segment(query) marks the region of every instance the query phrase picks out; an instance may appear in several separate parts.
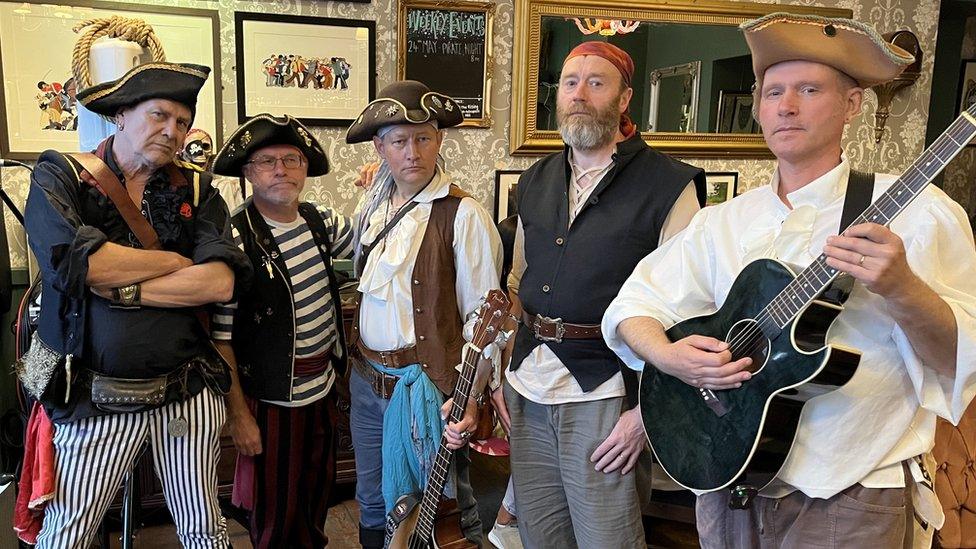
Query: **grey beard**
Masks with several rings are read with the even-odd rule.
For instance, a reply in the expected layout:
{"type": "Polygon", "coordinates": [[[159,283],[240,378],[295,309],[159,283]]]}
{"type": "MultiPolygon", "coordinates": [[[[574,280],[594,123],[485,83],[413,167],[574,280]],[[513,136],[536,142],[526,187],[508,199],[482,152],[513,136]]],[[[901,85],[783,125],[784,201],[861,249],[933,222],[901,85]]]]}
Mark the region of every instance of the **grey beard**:
{"type": "Polygon", "coordinates": [[[589,121],[582,119],[571,117],[559,125],[560,134],[564,142],[573,149],[590,150],[601,148],[612,141],[618,128],[618,123],[616,119],[612,121],[600,120],[598,116],[589,121]]]}

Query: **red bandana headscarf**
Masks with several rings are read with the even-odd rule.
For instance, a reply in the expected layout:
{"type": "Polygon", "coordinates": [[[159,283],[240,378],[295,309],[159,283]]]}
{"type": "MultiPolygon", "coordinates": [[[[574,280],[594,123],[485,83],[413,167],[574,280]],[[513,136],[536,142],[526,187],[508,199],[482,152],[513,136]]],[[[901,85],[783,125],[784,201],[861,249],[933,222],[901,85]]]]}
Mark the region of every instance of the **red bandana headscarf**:
{"type": "MultiPolygon", "coordinates": [[[[592,55],[604,58],[616,67],[620,73],[626,87],[630,87],[635,67],[633,60],[624,50],[610,43],[601,41],[586,41],[577,46],[568,54],[563,63],[564,64],[574,57],[592,55]]],[[[636,131],[636,126],[628,113],[624,112],[620,117],[620,131],[627,138],[631,137],[636,131]]]]}

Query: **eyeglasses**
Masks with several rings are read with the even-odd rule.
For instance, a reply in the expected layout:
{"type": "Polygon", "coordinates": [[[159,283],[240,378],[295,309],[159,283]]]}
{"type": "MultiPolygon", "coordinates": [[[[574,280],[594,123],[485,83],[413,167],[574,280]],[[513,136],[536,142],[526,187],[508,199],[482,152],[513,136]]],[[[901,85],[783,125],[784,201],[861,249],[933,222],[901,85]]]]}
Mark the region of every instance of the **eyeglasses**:
{"type": "Polygon", "coordinates": [[[304,165],[305,161],[303,157],[298,155],[289,155],[282,157],[264,157],[256,158],[245,163],[251,165],[255,170],[262,172],[269,172],[274,170],[279,160],[280,160],[284,167],[288,169],[293,169],[304,165]]]}

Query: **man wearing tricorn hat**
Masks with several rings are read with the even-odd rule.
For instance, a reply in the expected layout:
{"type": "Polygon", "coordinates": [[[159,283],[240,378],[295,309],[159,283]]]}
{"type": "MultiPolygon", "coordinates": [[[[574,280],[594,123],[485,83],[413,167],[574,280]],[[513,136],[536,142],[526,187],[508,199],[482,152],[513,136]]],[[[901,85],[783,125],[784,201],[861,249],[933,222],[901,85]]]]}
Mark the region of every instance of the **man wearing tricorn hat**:
{"type": "Polygon", "coordinates": [[[849,188],[868,188],[867,199],[887,191],[895,177],[855,173],[841,146],[844,127],[860,113],[864,88],[895,78],[914,59],[906,52],[885,42],[874,29],[857,21],[776,13],[741,25],[753,55],[758,117],[766,142],[779,163],[770,184],[697,214],[686,231],[641,262],[605,315],[602,328],[608,343],[631,368],[640,369],[645,361],[693,386],[709,390],[729,389],[750,383],[749,358],[732,361],[728,343],[699,335],[670,343],[663,328],[683,319],[712,312],[725,300],[736,274],[753,259],[773,258],[805,268],[823,253],[829,266],[852,276],[858,282],[830,331],[830,343],[860,350],[860,364],[852,379],[840,388],[806,402],[790,455],[774,481],[744,510],[730,510],[728,490],[699,495],[697,509],[699,533],[703,547],[904,547],[931,533],[943,519],[918,456],[932,449],[936,415],[957,422],[976,390],[976,260],[972,233],[962,209],[937,188],[928,186],[888,228],[875,223],[856,224],[837,236],[849,188]]]}
{"type": "Polygon", "coordinates": [[[94,154],[64,155],[51,150],[42,154],[34,172],[26,208],[27,231],[42,271],[43,295],[39,326],[28,356],[29,368],[47,362],[56,365],[56,375],[35,388],[57,428],[54,436],[56,492],[47,507],[38,547],[87,547],[144,443],[148,441],[182,545],[189,547],[227,547],[228,539],[217,501],[216,463],[225,411],[222,395],[229,387],[229,375],[198,317],[199,307],[232,299],[236,283],[246,284],[251,272],[245,257],[233,244],[226,207],[206,175],[174,159],[193,120],[197,96],[211,69],[191,64],[151,63],[134,68],[119,79],[84,89],[77,97],[92,112],[114,118],[119,130],[100,144],[94,154]]]}
{"type": "MultiPolygon", "coordinates": [[[[383,162],[363,203],[357,226],[357,260],[361,297],[350,344],[362,360],[353,360],[350,381],[351,404],[350,423],[357,463],[357,500],[360,506],[360,543],[367,548],[383,547],[385,515],[400,495],[419,491],[432,466],[442,428],[439,409],[445,395],[453,393],[463,343],[462,326],[467,315],[476,310],[487,291],[498,287],[501,258],[500,242],[489,216],[478,202],[460,190],[437,162],[444,130],[463,121],[457,102],[413,80],[388,85],[349,128],[347,143],[371,141],[383,162]]],[[[468,477],[469,461],[466,449],[455,453],[455,490],[465,537],[479,545],[482,539],[481,524],[468,477]]],[[[467,432],[473,425],[476,414],[473,403],[457,430],[467,432]]],[[[484,388],[474,387],[471,394],[476,395],[484,388]]]]}
{"type": "Polygon", "coordinates": [[[566,148],[539,161],[521,176],[518,187],[519,216],[509,288],[521,304],[523,323],[518,332],[503,389],[494,392],[493,399],[503,419],[510,414],[511,465],[518,511],[518,531],[525,547],[644,547],[644,540],[634,467],[646,444],[636,404],[636,378],[626,370],[600,338],[599,323],[605,309],[637,262],[685,226],[704,199],[704,172],[648,148],[628,113],[634,65],[628,53],[607,42],[587,41],[572,49],[562,66],[557,97],[557,120],[566,148]]]}
{"type": "Polygon", "coordinates": [[[329,542],[324,531],[330,491],[335,479],[335,382],[344,376],[346,351],[341,325],[341,308],[332,260],[350,258],[353,250],[351,222],[340,213],[299,200],[307,178],[328,174],[329,164],[325,152],[306,127],[290,116],[277,118],[261,113],[240,126],[215,157],[214,173],[248,179],[254,194],[232,216],[234,240],[248,256],[255,273],[252,289],[233,303],[218,307],[213,324],[213,338],[232,367],[234,382],[228,398],[228,424],[239,453],[234,495],[235,502],[251,512],[249,531],[254,548],[296,547],[321,548],[329,542]]]}

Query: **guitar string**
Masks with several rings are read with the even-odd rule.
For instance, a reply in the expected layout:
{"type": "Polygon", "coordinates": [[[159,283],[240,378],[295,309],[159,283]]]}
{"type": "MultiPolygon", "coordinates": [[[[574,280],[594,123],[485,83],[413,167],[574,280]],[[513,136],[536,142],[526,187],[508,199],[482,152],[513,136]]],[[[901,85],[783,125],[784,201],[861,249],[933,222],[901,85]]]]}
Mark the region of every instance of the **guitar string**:
{"type": "MultiPolygon", "coordinates": [[[[906,207],[943,168],[951,160],[943,160],[939,153],[946,153],[955,148],[950,142],[960,145],[951,134],[972,124],[960,117],[947,129],[945,133],[910,166],[875,203],[871,204],[851,225],[869,221],[868,213],[873,209],[880,211],[869,219],[875,222],[879,214],[886,220],[885,224],[889,223],[894,216],[886,213],[885,209],[894,204],[896,208],[894,214],[906,207]],[[899,186],[905,186],[913,196],[904,204],[898,202],[893,191],[899,186]],[[927,168],[934,159],[942,166],[930,177],[917,165],[924,161],[927,168]],[[910,173],[913,168],[918,173],[910,173]],[[914,187],[922,182],[919,188],[914,187]]],[[[808,297],[806,291],[802,291],[802,295],[807,298],[794,312],[789,313],[787,308],[779,304],[784,294],[790,294],[796,297],[801,293],[796,291],[787,292],[810,272],[819,269],[830,278],[837,274],[834,268],[827,269],[824,264],[825,257],[822,253],[813,263],[791,282],[765,307],[752,325],[741,333],[738,339],[730,337],[730,349],[734,355],[741,353],[743,345],[749,344],[749,351],[738,356],[750,356],[764,346],[767,339],[760,325],[768,319],[774,320],[779,329],[784,328],[807,303],[815,298],[817,294],[808,297]],[[778,311],[785,321],[780,321],[774,316],[778,311]]],[[[824,283],[817,274],[817,282],[824,283]]],[[[809,287],[810,280],[802,280],[809,287]]],[[[974,133],[975,127],[968,130],[974,133]]],[[[963,142],[968,142],[972,135],[963,142]]]]}
{"type": "MultiPolygon", "coordinates": [[[[459,381],[455,389],[451,417],[452,421],[456,422],[462,419],[473,382],[473,378],[476,373],[477,353],[471,356],[473,350],[469,349],[463,360],[465,366],[462,370],[459,381]],[[462,394],[466,395],[464,407],[460,403],[459,398],[462,394]],[[464,373],[471,373],[471,378],[467,377],[464,373]],[[469,358],[474,362],[469,364],[469,358]]],[[[421,535],[433,538],[434,523],[436,518],[436,508],[433,501],[434,496],[432,490],[426,490],[421,502],[421,507],[418,522],[421,526],[421,535]]],[[[439,484],[445,482],[449,464],[441,463],[450,460],[440,450],[446,447],[446,439],[442,436],[440,449],[432,471],[437,475],[435,479],[439,484]]],[[[483,327],[480,319],[477,327],[478,333],[471,341],[479,341],[492,326],[483,327]]],[[[414,540],[420,544],[419,549],[423,549],[427,544],[424,539],[416,537],[416,531],[410,537],[412,548],[414,540]]],[[[488,308],[487,302],[482,308],[488,308]]]]}
{"type": "MultiPolygon", "coordinates": [[[[428,510],[434,503],[428,500],[428,494],[432,494],[432,491],[425,490],[424,496],[421,501],[420,513],[418,517],[418,524],[420,528],[421,535],[426,537],[429,534],[432,538],[433,532],[434,522],[436,518],[436,508],[428,510]]],[[[460,379],[455,391],[455,398],[459,395],[461,391],[469,392],[473,379],[469,379],[463,375],[468,368],[463,368],[461,374],[460,379]]],[[[438,483],[444,482],[444,475],[448,471],[442,466],[440,471],[436,470],[440,463],[440,458],[435,464],[434,469],[440,476],[436,479],[438,483]]],[[[452,411],[451,418],[456,421],[461,418],[456,417],[460,408],[459,401],[455,399],[452,411]]],[[[441,447],[444,447],[445,442],[442,435],[441,447]]],[[[422,543],[421,547],[427,546],[421,539],[418,543],[422,543]]],[[[467,357],[465,357],[465,366],[469,365],[467,361],[467,357]]],[[[438,459],[442,455],[439,448],[438,459]]],[[[414,535],[410,539],[417,539],[414,535]]],[[[430,500],[434,497],[430,495],[430,500]]]]}
{"type": "MultiPolygon", "coordinates": [[[[895,216],[886,214],[884,210],[893,203],[896,207],[895,214],[910,203],[935,175],[929,176],[919,168],[918,164],[927,159],[925,166],[929,166],[934,159],[942,165],[939,172],[950,160],[943,161],[940,153],[945,153],[954,148],[949,141],[959,144],[952,136],[953,132],[966,127],[958,123],[964,119],[960,118],[946,130],[945,134],[932,145],[879,199],[862,213],[852,225],[869,220],[867,214],[873,208],[879,211],[886,224],[895,216]],[[897,186],[906,186],[912,194],[904,205],[898,202],[893,191],[897,186]],[[917,174],[909,173],[914,168],[917,174]],[[920,188],[913,188],[921,182],[920,188]]],[[[821,255],[813,264],[789,284],[764,308],[754,324],[742,332],[740,337],[734,341],[730,337],[730,347],[734,355],[742,352],[741,346],[748,344],[749,350],[739,356],[750,356],[764,346],[767,339],[764,332],[760,338],[761,324],[771,316],[781,330],[811,300],[818,295],[808,296],[805,290],[801,293],[808,299],[790,315],[778,304],[784,294],[790,294],[797,298],[798,292],[789,290],[804,278],[808,278],[806,274],[820,268],[828,276],[828,280],[837,273],[832,267],[829,271],[824,265],[825,256],[821,255]],[[786,319],[781,322],[774,317],[777,311],[786,319]]],[[[871,220],[876,221],[878,214],[874,214],[871,220]]],[[[818,273],[817,281],[823,284],[818,273]]],[[[809,280],[804,280],[805,284],[809,286],[809,280]]],[[[975,128],[968,131],[973,132],[975,128]]]]}

